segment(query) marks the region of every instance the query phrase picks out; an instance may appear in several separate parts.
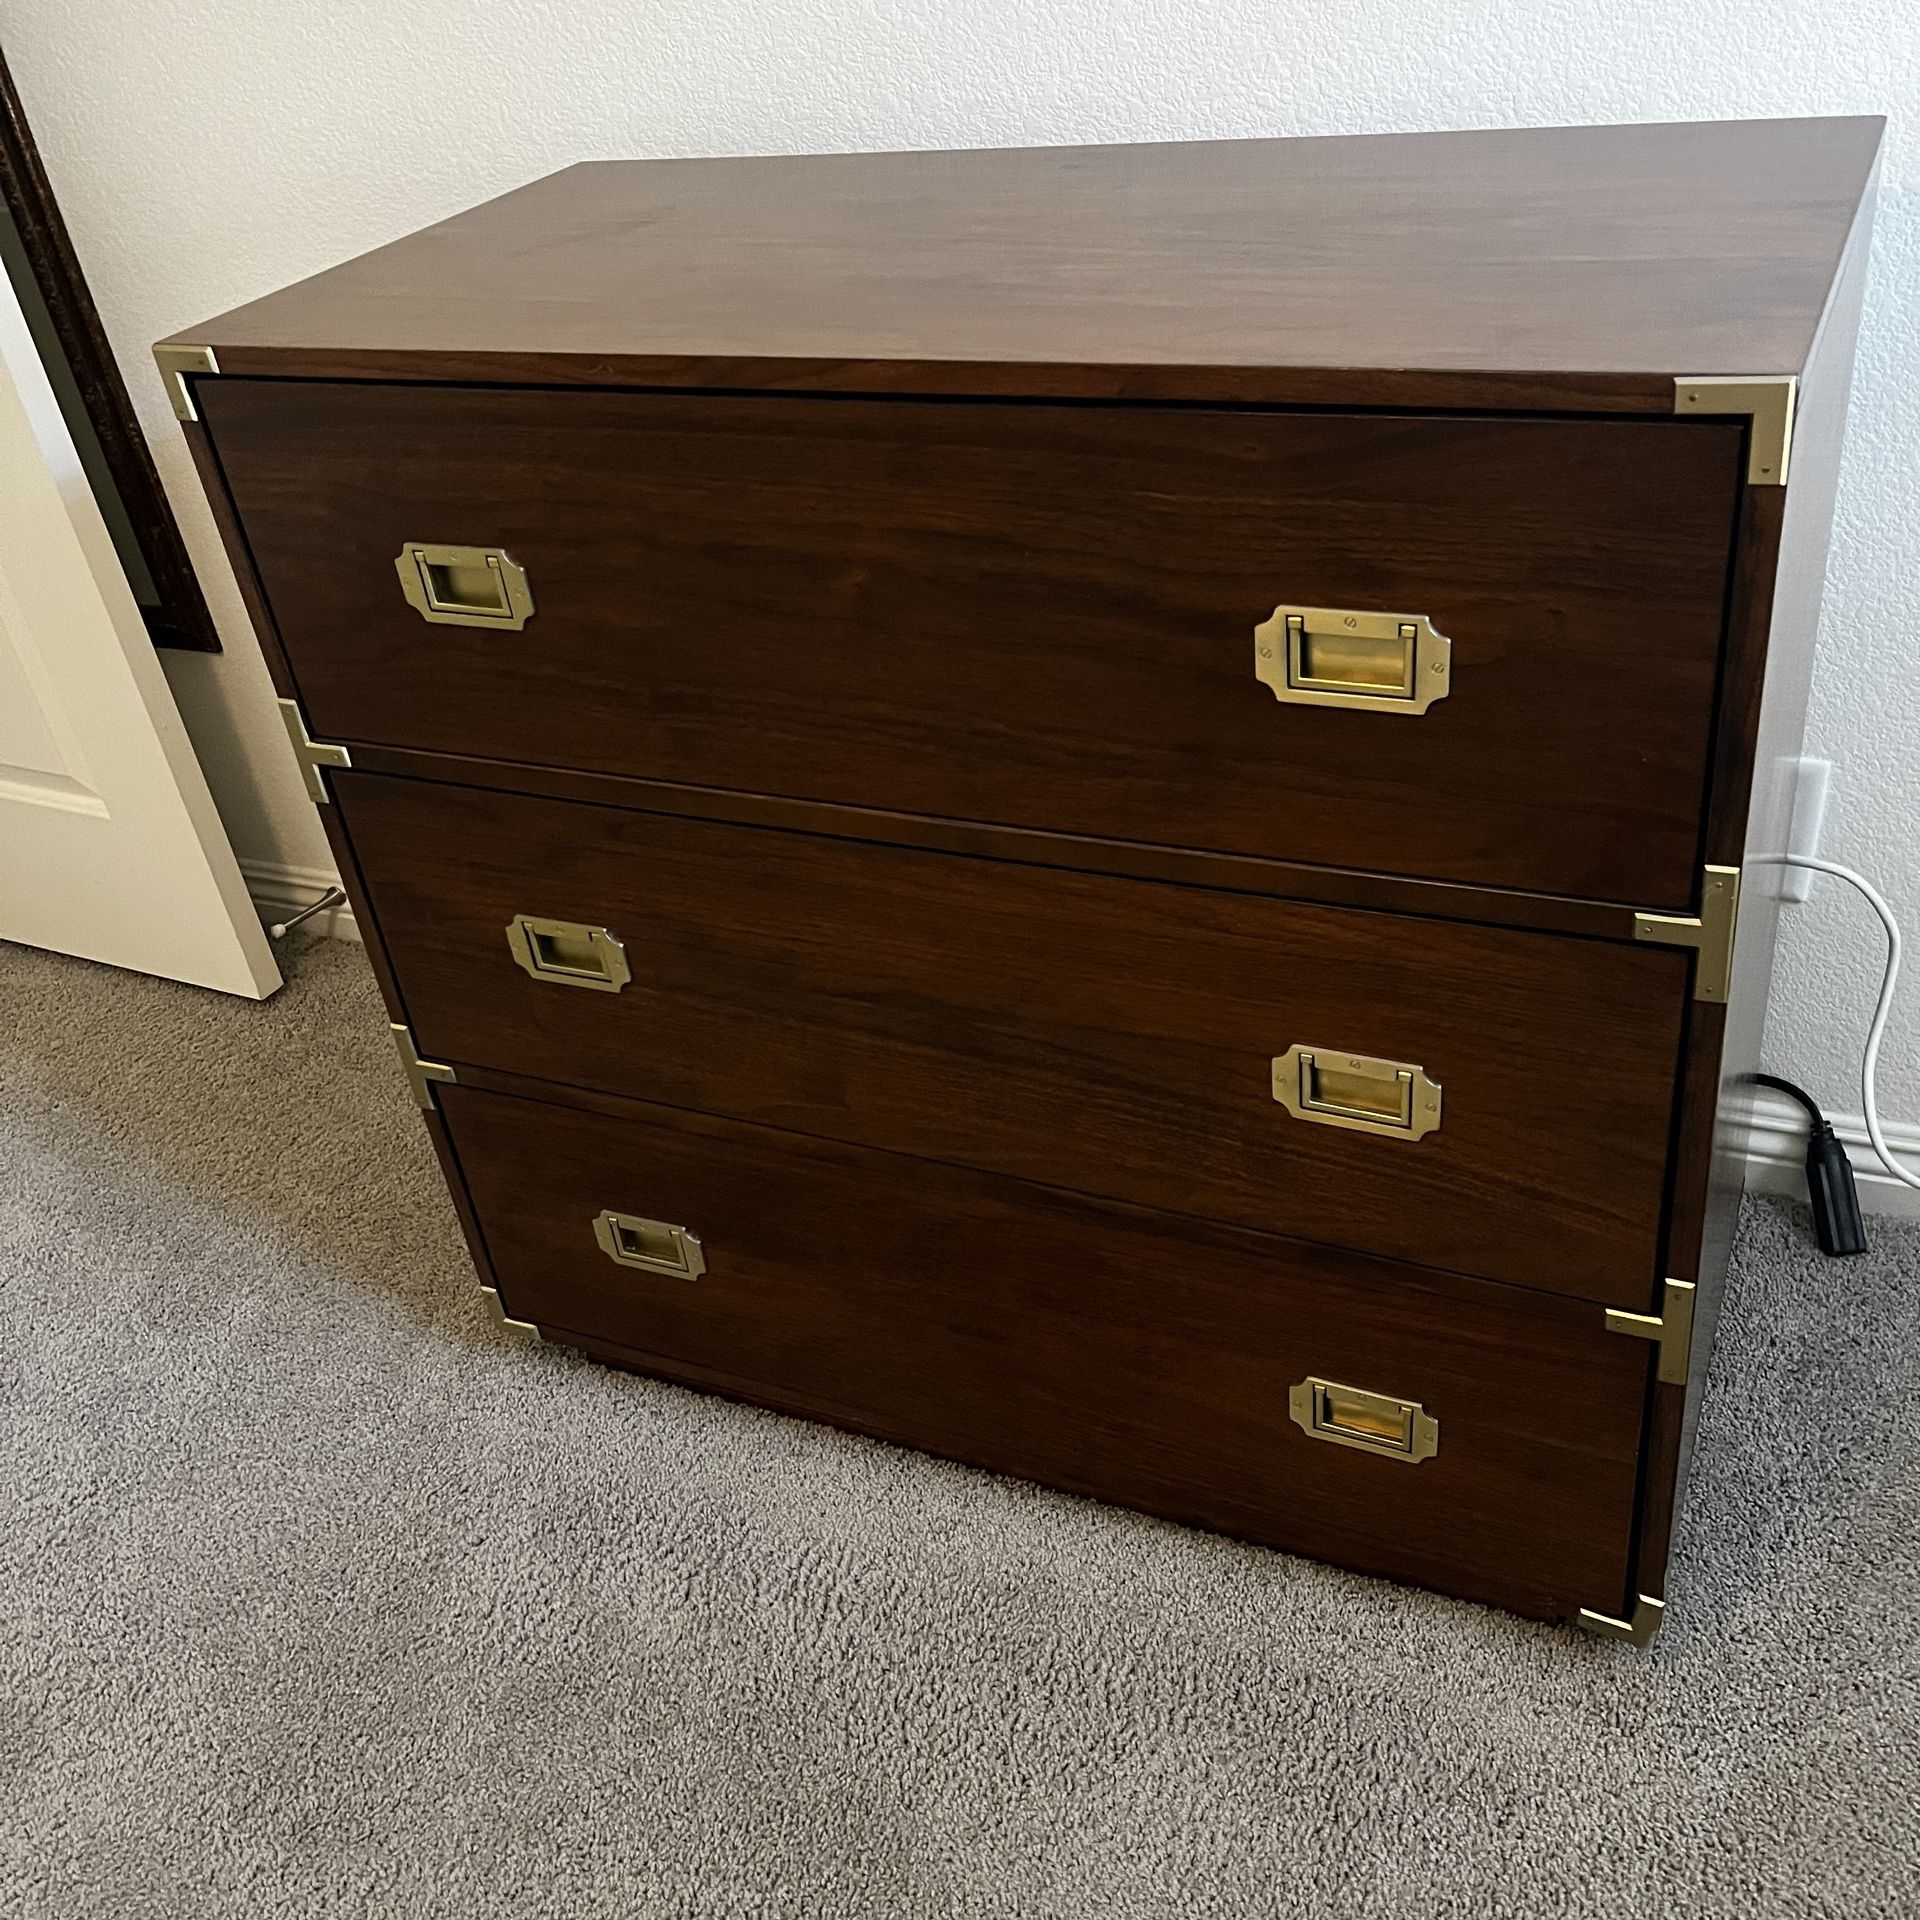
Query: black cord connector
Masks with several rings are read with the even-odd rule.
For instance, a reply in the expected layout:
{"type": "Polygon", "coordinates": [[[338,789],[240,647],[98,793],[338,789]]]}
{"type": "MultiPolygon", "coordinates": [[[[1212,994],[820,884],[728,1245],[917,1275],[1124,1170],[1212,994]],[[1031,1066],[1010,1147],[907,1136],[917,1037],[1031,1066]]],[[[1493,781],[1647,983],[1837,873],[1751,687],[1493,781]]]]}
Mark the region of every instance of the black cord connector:
{"type": "Polygon", "coordinates": [[[1824,1255],[1843,1257],[1866,1253],[1868,1245],[1850,1158],[1814,1100],[1803,1089],[1779,1077],[1757,1072],[1750,1077],[1753,1083],[1790,1096],[1806,1110],[1810,1121],[1806,1163],[1810,1202],[1817,1244],[1824,1255]]]}

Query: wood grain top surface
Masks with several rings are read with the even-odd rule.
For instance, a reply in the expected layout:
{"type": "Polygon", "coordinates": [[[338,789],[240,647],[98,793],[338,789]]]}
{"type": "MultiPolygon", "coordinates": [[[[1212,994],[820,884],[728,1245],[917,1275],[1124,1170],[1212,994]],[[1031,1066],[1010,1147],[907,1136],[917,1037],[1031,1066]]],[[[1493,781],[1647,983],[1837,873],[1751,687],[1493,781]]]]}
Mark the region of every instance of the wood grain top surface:
{"type": "Polygon", "coordinates": [[[217,350],[222,373],[1399,405],[1500,405],[1668,411],[1677,375],[1797,373],[1804,365],[1879,147],[1880,119],[1840,118],[1010,150],[587,163],[568,169],[175,336],[217,350]]]}

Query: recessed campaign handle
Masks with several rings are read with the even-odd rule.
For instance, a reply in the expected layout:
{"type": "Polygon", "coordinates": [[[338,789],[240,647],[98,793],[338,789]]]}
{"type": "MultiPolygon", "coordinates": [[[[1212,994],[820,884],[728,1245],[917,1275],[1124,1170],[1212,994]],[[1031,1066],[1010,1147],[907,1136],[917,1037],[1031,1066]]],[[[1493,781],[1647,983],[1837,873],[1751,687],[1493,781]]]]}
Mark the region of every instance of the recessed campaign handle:
{"type": "Polygon", "coordinates": [[[1296,1045],[1272,1061],[1272,1097],[1298,1118],[1316,1123],[1417,1141],[1441,1125],[1442,1088],[1417,1064],[1296,1045]]]}
{"type": "Polygon", "coordinates": [[[527,573],[501,549],[408,542],[394,561],[405,599],[429,623],[520,630],[535,611],[527,573]]]}
{"type": "Polygon", "coordinates": [[[1282,605],[1256,629],[1256,676],[1282,703],[1419,715],[1450,693],[1451,641],[1424,615],[1282,605]]]}
{"type": "Polygon", "coordinates": [[[1415,1464],[1436,1455],[1439,1445],[1439,1424],[1419,1403],[1309,1375],[1289,1389],[1289,1415],[1310,1437],[1415,1464]]]}
{"type": "Polygon", "coordinates": [[[606,992],[619,992],[632,978],[623,943],[604,927],[521,914],[515,916],[504,931],[514,961],[536,980],[606,992]]]}
{"type": "Polygon", "coordinates": [[[692,1281],[705,1272],[706,1265],[700,1238],[679,1225],[607,1209],[594,1218],[594,1235],[603,1252],[618,1264],[662,1276],[692,1281]]]}

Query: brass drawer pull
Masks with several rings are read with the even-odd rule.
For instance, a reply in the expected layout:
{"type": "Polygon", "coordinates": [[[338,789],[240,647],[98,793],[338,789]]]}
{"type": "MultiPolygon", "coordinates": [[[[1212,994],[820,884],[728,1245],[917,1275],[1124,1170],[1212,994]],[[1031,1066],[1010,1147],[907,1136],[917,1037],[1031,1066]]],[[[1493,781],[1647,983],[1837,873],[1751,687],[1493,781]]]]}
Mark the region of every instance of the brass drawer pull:
{"type": "Polygon", "coordinates": [[[537,980],[607,992],[619,992],[632,978],[622,942],[604,927],[518,914],[504,931],[515,962],[537,980]]]}
{"type": "Polygon", "coordinates": [[[1438,1421],[1418,1403],[1310,1376],[1289,1389],[1289,1415],[1310,1437],[1415,1464],[1435,1456],[1439,1447],[1438,1421]]]}
{"type": "Polygon", "coordinates": [[[1450,692],[1451,643],[1426,616],[1280,605],[1269,619],[1256,627],[1256,675],[1282,703],[1419,715],[1450,692]]]}
{"type": "Polygon", "coordinates": [[[527,575],[502,549],[407,542],[395,562],[405,598],[429,623],[520,630],[535,611],[527,575]]]}
{"type": "Polygon", "coordinates": [[[606,1255],[618,1264],[667,1277],[694,1280],[707,1270],[700,1238],[679,1225],[605,1209],[593,1220],[595,1238],[606,1255]]]}
{"type": "Polygon", "coordinates": [[[1272,1062],[1272,1097],[1296,1117],[1314,1123],[1416,1140],[1437,1129],[1441,1123],[1442,1088],[1419,1065],[1295,1045],[1272,1062]]]}

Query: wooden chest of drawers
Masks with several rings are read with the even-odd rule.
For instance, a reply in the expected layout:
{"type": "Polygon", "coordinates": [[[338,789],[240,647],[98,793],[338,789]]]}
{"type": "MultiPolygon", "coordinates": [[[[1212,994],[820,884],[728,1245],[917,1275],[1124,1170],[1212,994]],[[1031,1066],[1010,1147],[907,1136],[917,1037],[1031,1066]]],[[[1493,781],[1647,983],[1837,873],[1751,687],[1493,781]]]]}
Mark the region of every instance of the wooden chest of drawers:
{"type": "Polygon", "coordinates": [[[1768,984],[1785,780],[1800,735],[1880,124],[1851,120],[993,153],[616,164],[571,169],[159,347],[483,1277],[506,1316],[608,1360],[1390,1576],[1642,1641],[1655,1629],[1739,1176],[1714,1143],[1721,1089],[1754,1064],[1768,984]]]}

